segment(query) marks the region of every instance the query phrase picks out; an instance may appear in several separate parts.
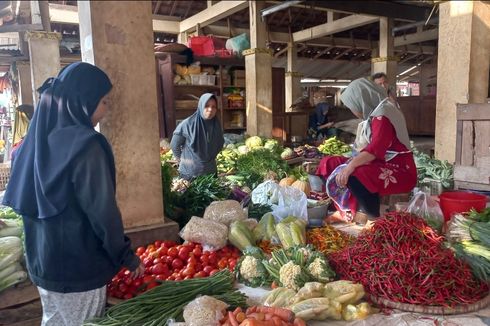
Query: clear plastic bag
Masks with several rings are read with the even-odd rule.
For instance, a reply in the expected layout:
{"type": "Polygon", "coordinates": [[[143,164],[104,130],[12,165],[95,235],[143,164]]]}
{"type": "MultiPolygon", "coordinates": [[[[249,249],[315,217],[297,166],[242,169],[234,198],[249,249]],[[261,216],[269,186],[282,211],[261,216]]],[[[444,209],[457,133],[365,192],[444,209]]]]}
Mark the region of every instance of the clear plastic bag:
{"type": "Polygon", "coordinates": [[[202,296],[195,299],[187,304],[183,311],[183,316],[187,326],[200,326],[207,325],[207,326],[220,325],[219,321],[224,317],[223,311],[225,311],[228,306],[227,304],[221,301],[209,296],[202,296]]]}
{"type": "Polygon", "coordinates": [[[409,203],[407,208],[407,212],[414,214],[424,219],[430,227],[437,231],[441,233],[444,222],[444,217],[441,209],[438,202],[431,198],[429,195],[422,191],[418,191],[413,197],[409,203]]]}
{"type": "Polygon", "coordinates": [[[242,51],[243,51],[250,48],[250,42],[247,34],[245,33],[244,33],[231,38],[227,40],[225,45],[226,49],[230,50],[236,53],[240,56],[242,55],[242,51]]]}
{"type": "Polygon", "coordinates": [[[188,242],[195,242],[203,245],[212,250],[217,250],[222,248],[226,245],[228,238],[228,227],[222,223],[193,216],[181,231],[179,235],[183,239],[188,242]]]}
{"type": "Polygon", "coordinates": [[[247,216],[241,205],[238,201],[232,200],[225,200],[221,201],[215,201],[210,204],[205,210],[203,218],[214,221],[219,222],[227,226],[229,226],[232,222],[240,220],[246,220],[247,216]]]}

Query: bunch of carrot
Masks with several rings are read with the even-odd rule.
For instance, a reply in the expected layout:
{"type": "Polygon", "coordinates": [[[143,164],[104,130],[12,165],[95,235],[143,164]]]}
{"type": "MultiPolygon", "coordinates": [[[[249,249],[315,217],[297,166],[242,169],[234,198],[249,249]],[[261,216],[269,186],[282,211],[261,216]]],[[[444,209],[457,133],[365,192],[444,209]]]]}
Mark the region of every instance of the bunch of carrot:
{"type": "Polygon", "coordinates": [[[233,311],[229,311],[221,321],[221,326],[306,326],[306,323],[300,318],[296,318],[293,312],[287,309],[275,307],[257,306],[253,306],[244,311],[238,307],[233,311]]]}

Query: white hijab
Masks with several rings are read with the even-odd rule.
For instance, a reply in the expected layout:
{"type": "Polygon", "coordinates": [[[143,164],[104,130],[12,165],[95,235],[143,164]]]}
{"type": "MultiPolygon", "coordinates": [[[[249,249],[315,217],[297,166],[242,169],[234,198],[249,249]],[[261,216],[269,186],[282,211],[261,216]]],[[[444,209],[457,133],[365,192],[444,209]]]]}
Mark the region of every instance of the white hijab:
{"type": "Polygon", "coordinates": [[[388,98],[387,93],[385,89],[366,78],[361,78],[351,82],[341,95],[341,100],[349,109],[355,113],[362,113],[363,119],[368,122],[365,123],[364,132],[370,142],[371,133],[370,122],[373,117],[384,116],[389,119],[395,129],[398,140],[410,150],[410,144],[408,132],[404,115],[394,102],[388,98]]]}

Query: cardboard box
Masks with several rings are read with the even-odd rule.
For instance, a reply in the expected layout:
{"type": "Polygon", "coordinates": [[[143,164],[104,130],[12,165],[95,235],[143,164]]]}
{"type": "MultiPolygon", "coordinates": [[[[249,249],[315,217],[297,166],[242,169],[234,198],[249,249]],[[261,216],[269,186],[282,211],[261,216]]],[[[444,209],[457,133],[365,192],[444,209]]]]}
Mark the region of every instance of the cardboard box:
{"type": "Polygon", "coordinates": [[[246,87],[246,79],[244,78],[239,78],[235,77],[233,80],[233,86],[240,87],[246,87]]]}

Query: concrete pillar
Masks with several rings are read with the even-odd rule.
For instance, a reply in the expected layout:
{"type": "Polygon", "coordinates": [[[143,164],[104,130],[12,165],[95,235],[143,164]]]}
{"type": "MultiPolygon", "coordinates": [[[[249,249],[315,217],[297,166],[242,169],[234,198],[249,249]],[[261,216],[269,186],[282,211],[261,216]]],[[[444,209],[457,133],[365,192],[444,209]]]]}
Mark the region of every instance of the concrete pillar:
{"type": "Polygon", "coordinates": [[[178,237],[176,223],[164,219],[159,151],[159,134],[155,60],[153,50],[153,39],[151,1],[78,1],[82,60],[97,65],[108,74],[114,86],[110,96],[111,109],[106,120],[101,125],[101,131],[109,139],[115,155],[117,178],[117,201],[122,214],[124,225],[128,230],[134,246],[157,239],[174,239],[178,237]]]}
{"type": "Polygon", "coordinates": [[[32,87],[32,94],[34,107],[36,106],[38,99],[37,89],[42,85],[47,78],[54,77],[59,73],[60,67],[60,55],[59,46],[61,38],[61,34],[57,33],[37,31],[30,32],[26,32],[25,37],[28,43],[30,60],[32,87]]]}
{"type": "Polygon", "coordinates": [[[297,45],[291,42],[289,42],[287,50],[287,70],[285,73],[285,94],[286,98],[285,101],[286,111],[288,112],[292,111],[290,106],[302,95],[301,84],[300,85],[302,74],[297,71],[297,45]]]}
{"type": "Polygon", "coordinates": [[[490,40],[490,4],[479,1],[451,1],[441,3],[439,9],[438,71],[437,80],[436,128],[435,137],[435,154],[437,158],[454,162],[456,154],[456,103],[484,103],[488,95],[489,74],[490,40]]]}
{"type": "Polygon", "coordinates": [[[397,59],[394,55],[394,37],[392,36],[393,20],[392,18],[380,17],[380,30],[379,51],[375,58],[374,54],[373,52],[372,65],[372,73],[382,72],[386,73],[389,82],[392,87],[396,86],[397,59]]]}
{"type": "Polygon", "coordinates": [[[265,22],[261,20],[260,10],[265,7],[265,1],[249,1],[250,25],[250,40],[251,48],[244,51],[245,58],[246,80],[246,99],[247,105],[246,109],[247,119],[247,133],[250,135],[258,135],[268,137],[272,137],[272,57],[273,53],[271,49],[266,48],[266,40],[267,34],[265,22]]]}
{"type": "Polygon", "coordinates": [[[31,75],[31,70],[29,62],[23,61],[17,61],[16,66],[18,74],[19,82],[19,94],[18,99],[19,105],[26,104],[33,105],[33,97],[31,75]]]}

